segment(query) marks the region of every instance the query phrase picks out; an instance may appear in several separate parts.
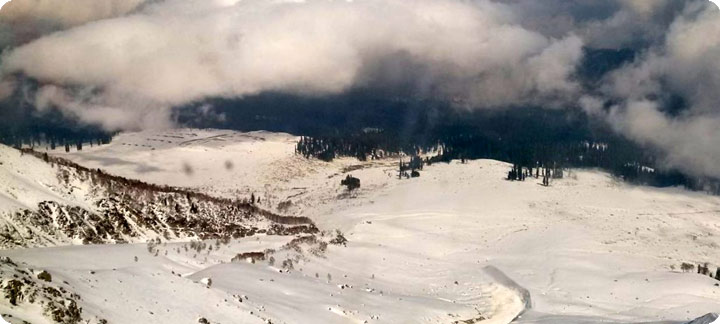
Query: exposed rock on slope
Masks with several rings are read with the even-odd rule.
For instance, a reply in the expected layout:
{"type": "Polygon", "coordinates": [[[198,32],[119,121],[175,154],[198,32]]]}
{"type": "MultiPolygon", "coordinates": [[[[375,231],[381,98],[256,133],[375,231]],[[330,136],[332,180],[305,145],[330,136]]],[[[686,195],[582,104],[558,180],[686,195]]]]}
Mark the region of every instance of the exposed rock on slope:
{"type": "MultiPolygon", "coordinates": [[[[81,323],[107,323],[102,318],[83,319],[82,308],[78,306],[78,301],[82,298],[78,295],[70,292],[63,287],[41,278],[34,278],[32,269],[24,269],[8,258],[0,258],[0,273],[3,278],[0,282],[0,287],[4,301],[16,307],[25,308],[37,307],[43,316],[55,323],[70,324],[81,323]]],[[[41,277],[46,277],[50,275],[45,271],[40,271],[41,277]]],[[[9,320],[13,315],[4,314],[9,320]]]]}
{"type": "MultiPolygon", "coordinates": [[[[110,175],[96,169],[89,169],[63,159],[31,151],[15,152],[4,146],[0,152],[0,159],[34,159],[44,163],[31,167],[51,169],[41,173],[26,174],[18,167],[24,163],[8,163],[0,166],[7,173],[15,173],[14,182],[25,182],[17,187],[31,183],[40,184],[45,189],[56,195],[57,199],[39,201],[34,208],[22,208],[7,212],[0,222],[0,247],[29,246],[43,246],[73,243],[78,244],[93,244],[135,242],[157,237],[168,239],[185,238],[209,238],[230,237],[237,238],[262,233],[274,235],[288,235],[317,232],[316,228],[308,218],[281,216],[260,209],[249,203],[212,197],[207,195],[178,188],[155,185],[110,175]],[[48,178],[48,174],[55,174],[54,178],[48,178]]],[[[33,195],[32,189],[24,189],[24,194],[33,195]]],[[[32,200],[25,199],[24,205],[32,204],[32,200]]],[[[2,185],[13,186],[13,182],[2,185]]]]}

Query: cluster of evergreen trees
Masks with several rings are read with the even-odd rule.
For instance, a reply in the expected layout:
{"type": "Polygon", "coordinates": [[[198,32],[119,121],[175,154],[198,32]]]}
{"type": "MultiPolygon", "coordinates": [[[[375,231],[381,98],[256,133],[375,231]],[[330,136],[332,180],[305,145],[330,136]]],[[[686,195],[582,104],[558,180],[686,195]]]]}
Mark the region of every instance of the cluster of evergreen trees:
{"type": "Polygon", "coordinates": [[[551,179],[562,179],[564,176],[564,172],[562,168],[558,168],[555,164],[551,167],[549,167],[538,165],[533,168],[532,166],[528,167],[524,167],[518,164],[514,164],[512,168],[508,173],[507,180],[512,181],[525,181],[529,177],[539,179],[542,177],[542,184],[549,187],[551,179]]]}
{"type": "Polygon", "coordinates": [[[399,145],[397,142],[393,143],[392,139],[388,138],[376,133],[373,134],[363,133],[358,135],[344,136],[320,136],[316,137],[302,136],[296,145],[296,153],[308,158],[316,158],[328,162],[338,157],[354,157],[361,161],[372,160],[396,155],[403,153],[410,155],[416,155],[425,149],[430,148],[424,148],[418,145],[399,145]]]}

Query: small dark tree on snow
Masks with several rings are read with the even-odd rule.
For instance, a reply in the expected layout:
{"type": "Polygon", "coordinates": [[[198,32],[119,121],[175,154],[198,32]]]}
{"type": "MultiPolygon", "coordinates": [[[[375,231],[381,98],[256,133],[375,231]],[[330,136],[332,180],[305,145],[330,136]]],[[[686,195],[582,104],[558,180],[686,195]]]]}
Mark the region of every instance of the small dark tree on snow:
{"type": "Polygon", "coordinates": [[[336,230],[336,237],[332,239],[332,240],[328,243],[336,245],[341,245],[346,246],[347,240],[344,236],[342,232],[340,230],[336,230]]]}
{"type": "Polygon", "coordinates": [[[415,155],[413,156],[412,156],[409,164],[407,167],[412,170],[422,170],[424,162],[423,161],[419,156],[415,155]]]}
{"type": "Polygon", "coordinates": [[[347,175],[345,179],[341,181],[341,185],[343,185],[347,187],[348,191],[353,191],[359,188],[360,188],[360,179],[350,176],[352,175],[347,175]]]}
{"type": "Polygon", "coordinates": [[[516,164],[514,164],[512,168],[508,173],[507,180],[514,181],[524,181],[525,178],[523,173],[523,169],[520,165],[516,164]]]}
{"type": "Polygon", "coordinates": [[[705,264],[699,264],[697,267],[699,275],[700,274],[705,275],[709,275],[710,273],[709,268],[709,264],[707,263],[703,263],[705,264]]]}
{"type": "Polygon", "coordinates": [[[689,272],[693,271],[695,267],[694,265],[689,263],[683,262],[681,265],[681,270],[684,272],[689,272]]]}

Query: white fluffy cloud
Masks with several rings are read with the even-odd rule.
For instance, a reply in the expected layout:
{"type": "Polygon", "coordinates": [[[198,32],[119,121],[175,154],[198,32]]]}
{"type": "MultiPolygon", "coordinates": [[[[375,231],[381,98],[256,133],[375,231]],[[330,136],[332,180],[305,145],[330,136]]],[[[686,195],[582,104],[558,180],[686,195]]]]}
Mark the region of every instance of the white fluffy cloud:
{"type": "Polygon", "coordinates": [[[699,3],[687,7],[685,13],[674,21],[665,37],[665,42],[647,52],[632,64],[615,72],[605,85],[604,94],[612,98],[619,99],[622,103],[612,109],[606,117],[620,132],[637,141],[664,151],[666,165],[698,175],[720,176],[720,96],[717,91],[720,87],[720,11],[699,3]],[[669,94],[683,97],[683,103],[666,101],[669,94]]]}
{"type": "Polygon", "coordinates": [[[137,8],[137,7],[146,0],[13,0],[6,3],[0,11],[0,19],[11,22],[28,21],[43,21],[64,26],[73,26],[83,24],[92,21],[123,15],[137,8]]]}
{"type": "Polygon", "coordinates": [[[663,161],[665,167],[676,168],[697,176],[711,176],[716,178],[720,177],[720,147],[718,143],[720,139],[720,114],[693,116],[684,116],[680,118],[669,118],[658,109],[657,103],[650,101],[633,101],[622,107],[615,107],[608,116],[609,120],[616,129],[634,141],[660,149],[664,152],[663,161]]]}
{"type": "MultiPolygon", "coordinates": [[[[562,98],[576,89],[569,77],[581,56],[582,40],[571,35],[556,39],[522,28],[508,6],[487,1],[465,2],[446,0],[405,0],[311,1],[301,2],[168,0],[146,6],[137,14],[89,23],[66,31],[49,35],[11,51],[3,57],[2,71],[7,74],[20,72],[54,86],[72,86],[72,91],[65,89],[65,95],[75,94],[78,88],[90,88],[91,97],[73,101],[79,105],[89,102],[110,109],[116,108],[137,115],[137,127],[144,125],[145,109],[161,109],[213,96],[236,97],[272,90],[313,94],[337,93],[359,84],[375,82],[367,76],[378,76],[369,71],[395,56],[424,67],[422,76],[438,94],[489,105],[500,105],[544,98],[562,98]],[[134,105],[127,107],[128,97],[134,105]]],[[[399,79],[416,72],[394,66],[399,79]]]]}

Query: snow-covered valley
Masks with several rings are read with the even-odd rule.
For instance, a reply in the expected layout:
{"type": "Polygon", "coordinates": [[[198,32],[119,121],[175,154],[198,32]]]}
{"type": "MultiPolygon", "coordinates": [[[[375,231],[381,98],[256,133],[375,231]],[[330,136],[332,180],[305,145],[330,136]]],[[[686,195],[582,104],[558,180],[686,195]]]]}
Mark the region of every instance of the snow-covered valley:
{"type": "MultiPolygon", "coordinates": [[[[535,179],[515,183],[503,179],[510,165],[488,160],[427,165],[419,178],[397,179],[397,159],[362,162],[342,158],[329,163],[295,156],[296,137],[285,134],[184,129],[120,134],[111,144],[68,153],[51,150],[50,155],[67,159],[93,170],[159,185],[180,187],[225,199],[246,200],[257,196],[257,209],[280,215],[310,218],[320,231],[314,234],[276,235],[264,231],[230,239],[203,237],[186,231],[150,244],[161,235],[154,230],[138,230],[138,236],[124,238],[131,244],[81,245],[70,237],[41,244],[62,246],[2,250],[0,254],[16,264],[2,269],[5,294],[9,274],[18,269],[33,274],[44,269],[53,276],[51,284],[81,296],[77,301],[85,320],[113,323],[347,323],[571,323],[683,323],[708,313],[720,311],[720,281],[694,271],[683,272],[680,265],[709,263],[712,274],[720,261],[720,198],[674,188],[664,189],[627,185],[600,171],[576,170],[545,188],[535,179]],[[363,183],[357,191],[349,194],[339,182],[351,173],[363,183]],[[348,240],[343,245],[336,229],[348,240]]],[[[56,168],[35,157],[4,147],[0,151],[0,214],[7,225],[23,226],[22,222],[8,221],[16,210],[34,209],[45,200],[94,210],[97,191],[79,181],[72,192],[56,177],[56,168]]],[[[14,305],[3,299],[0,312],[9,321],[20,319],[34,323],[53,322],[38,305],[26,302],[14,305]]],[[[259,229],[267,227],[272,220],[259,218],[251,224],[259,229]]]]}

